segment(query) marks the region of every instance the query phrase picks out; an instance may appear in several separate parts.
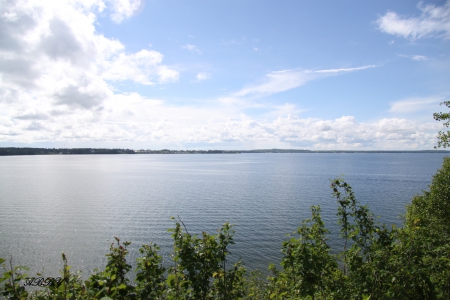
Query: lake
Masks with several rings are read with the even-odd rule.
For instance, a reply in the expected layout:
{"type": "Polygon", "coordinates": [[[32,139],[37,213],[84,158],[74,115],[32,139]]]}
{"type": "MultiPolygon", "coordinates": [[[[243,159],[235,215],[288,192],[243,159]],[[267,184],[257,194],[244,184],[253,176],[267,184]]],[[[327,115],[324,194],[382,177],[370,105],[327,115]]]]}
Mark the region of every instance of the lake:
{"type": "Polygon", "coordinates": [[[82,270],[86,278],[94,268],[104,268],[110,243],[116,235],[123,241],[130,241],[130,259],[134,262],[141,244],[153,242],[161,246],[161,253],[168,264],[173,241],[167,230],[175,225],[170,216],[180,216],[190,233],[214,233],[227,221],[235,225],[235,244],[232,248],[232,259],[241,258],[248,269],[266,270],[269,262],[278,263],[281,257],[281,244],[287,234],[295,230],[303,219],[310,217],[310,205],[321,205],[324,222],[331,231],[330,243],[335,250],[341,247],[336,224],[336,204],[331,195],[330,180],[340,175],[352,186],[358,200],[369,206],[381,222],[400,225],[402,221],[399,217],[412,197],[428,187],[434,174],[441,167],[444,153],[297,153],[293,154],[125,155],[96,155],[10,156],[0,157],[0,257],[8,258],[12,254],[14,263],[30,266],[30,276],[42,270],[45,276],[56,277],[61,266],[61,252],[65,252],[74,270],[82,270]]]}

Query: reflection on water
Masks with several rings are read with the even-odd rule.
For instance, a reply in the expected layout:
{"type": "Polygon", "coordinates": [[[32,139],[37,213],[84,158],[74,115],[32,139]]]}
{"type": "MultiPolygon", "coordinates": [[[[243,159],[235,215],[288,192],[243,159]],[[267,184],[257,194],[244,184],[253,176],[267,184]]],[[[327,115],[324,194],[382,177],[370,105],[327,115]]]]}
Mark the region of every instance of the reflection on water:
{"type": "Polygon", "coordinates": [[[74,269],[81,269],[86,276],[96,267],[103,267],[110,242],[116,236],[132,242],[131,255],[133,262],[140,244],[154,242],[161,246],[161,253],[168,259],[173,240],[167,230],[175,224],[169,218],[179,214],[191,233],[214,232],[225,222],[235,223],[235,242],[233,256],[242,260],[248,268],[266,269],[269,262],[279,262],[281,243],[287,234],[296,229],[302,219],[310,217],[310,205],[321,205],[324,220],[333,233],[329,240],[333,247],[339,247],[335,215],[336,206],[331,197],[328,180],[341,175],[351,184],[359,201],[370,206],[382,222],[401,224],[399,217],[412,196],[427,188],[432,176],[441,165],[443,154],[360,154],[236,154],[200,155],[125,155],[35,156],[0,157],[0,258],[13,254],[15,263],[31,266],[30,275],[43,269],[46,276],[57,276],[61,263],[60,254],[64,251],[74,269]]]}

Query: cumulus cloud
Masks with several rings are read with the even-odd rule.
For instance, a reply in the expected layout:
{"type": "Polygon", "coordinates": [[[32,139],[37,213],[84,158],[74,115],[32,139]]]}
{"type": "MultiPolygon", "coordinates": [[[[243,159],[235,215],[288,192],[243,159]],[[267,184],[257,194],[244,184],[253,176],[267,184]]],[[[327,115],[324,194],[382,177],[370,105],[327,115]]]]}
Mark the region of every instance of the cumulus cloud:
{"type": "Polygon", "coordinates": [[[63,88],[61,92],[54,95],[56,101],[55,104],[65,104],[69,106],[73,106],[77,107],[78,106],[84,108],[90,108],[97,105],[101,104],[103,100],[107,95],[102,94],[94,90],[92,94],[85,88],[80,88],[76,86],[68,86],[63,88]]]}
{"type": "Polygon", "coordinates": [[[121,22],[125,19],[130,18],[143,4],[144,3],[140,0],[108,0],[109,4],[110,2],[112,14],[111,12],[111,18],[114,22],[119,23],[121,22]]]}
{"type": "Polygon", "coordinates": [[[175,81],[179,79],[179,73],[161,64],[163,57],[161,53],[151,50],[144,50],[131,54],[121,53],[114,58],[114,60],[106,61],[104,62],[105,71],[102,75],[104,79],[108,80],[117,81],[131,80],[146,85],[151,85],[155,83],[150,79],[153,77],[157,77],[160,83],[175,81]]]}
{"type": "MultiPolygon", "coordinates": [[[[403,118],[386,118],[368,123],[360,122],[353,116],[343,116],[336,119],[302,118],[294,114],[289,114],[282,117],[274,115],[263,120],[252,118],[228,107],[217,106],[200,108],[188,106],[180,107],[168,105],[161,99],[148,99],[136,93],[116,94],[104,101],[100,110],[79,110],[78,114],[60,114],[48,115],[39,110],[25,110],[12,119],[3,117],[5,112],[0,113],[0,140],[10,142],[23,142],[62,141],[70,143],[93,142],[126,142],[130,145],[136,143],[154,149],[161,145],[171,147],[196,148],[200,145],[208,144],[212,148],[240,148],[244,145],[251,144],[269,148],[277,147],[319,149],[431,149],[435,142],[435,133],[441,128],[439,123],[421,123],[403,118]]],[[[285,105],[276,113],[285,113],[296,109],[291,105],[285,105]]]]}
{"type": "Polygon", "coordinates": [[[48,111],[42,112],[48,115],[55,105],[67,107],[66,113],[71,113],[70,109],[87,109],[100,108],[104,100],[114,95],[111,82],[129,80],[142,84],[152,84],[176,81],[180,75],[177,71],[163,64],[163,55],[155,51],[144,49],[135,53],[127,53],[124,45],[117,40],[107,38],[97,33],[94,25],[96,14],[106,9],[110,11],[114,20],[119,21],[130,16],[140,6],[140,1],[113,0],[104,2],[99,0],[48,1],[22,0],[24,1],[5,1],[0,8],[0,86],[1,94],[0,103],[15,103],[13,107],[17,108],[30,106],[48,111]]]}
{"type": "Polygon", "coordinates": [[[379,29],[383,32],[407,38],[415,39],[435,36],[447,39],[450,38],[450,1],[447,0],[445,4],[441,6],[436,6],[431,4],[425,5],[419,4],[418,7],[421,11],[421,15],[416,17],[403,17],[394,12],[388,12],[376,21],[379,29]]]}
{"type": "MultiPolygon", "coordinates": [[[[22,0],[20,1],[2,1],[0,7],[0,142],[15,142],[30,143],[56,141],[117,141],[135,139],[138,132],[131,127],[125,128],[109,121],[114,116],[128,112],[127,104],[119,101],[134,101],[132,95],[117,95],[113,85],[122,81],[133,81],[139,84],[150,85],[177,81],[180,72],[163,63],[163,54],[146,48],[136,52],[127,52],[124,45],[118,40],[107,38],[95,31],[96,14],[105,12],[117,23],[131,16],[141,4],[139,1],[115,0],[104,1],[100,0],[46,1],[22,0]],[[111,104],[118,105],[112,110],[111,104]]],[[[134,113],[140,112],[135,104],[134,113]]],[[[145,101],[146,105],[155,102],[145,101]]]]}
{"type": "MultiPolygon", "coordinates": [[[[263,107],[268,111],[263,120],[253,118],[243,115],[239,101],[248,101],[295,88],[315,79],[363,70],[375,66],[319,70],[286,70],[268,73],[262,81],[244,88],[204,107],[168,105],[164,100],[146,98],[136,93],[118,94],[113,85],[125,81],[131,81],[144,85],[153,85],[177,81],[180,73],[175,69],[165,64],[163,54],[150,49],[128,52],[120,41],[108,38],[98,33],[94,26],[98,13],[108,15],[116,22],[120,22],[132,16],[142,4],[138,1],[109,0],[36,1],[32,0],[3,1],[0,7],[0,143],[13,143],[67,142],[72,143],[110,142],[145,143],[150,148],[154,145],[183,145],[187,148],[206,143],[212,145],[239,145],[254,143],[271,148],[275,145],[290,148],[388,149],[431,148],[434,144],[435,134],[440,128],[439,124],[419,124],[406,119],[389,118],[370,123],[361,123],[351,116],[328,120],[299,117],[300,109],[289,103],[263,107]]],[[[207,73],[199,73],[196,80],[206,80],[211,76],[207,73]]],[[[186,50],[200,53],[196,46],[188,44],[186,50]]],[[[403,104],[394,104],[392,110],[397,112],[403,104]]]]}
{"type": "Polygon", "coordinates": [[[37,112],[33,113],[28,113],[20,115],[14,117],[15,119],[26,120],[45,120],[49,119],[49,116],[45,114],[41,113],[36,113],[37,112]]]}

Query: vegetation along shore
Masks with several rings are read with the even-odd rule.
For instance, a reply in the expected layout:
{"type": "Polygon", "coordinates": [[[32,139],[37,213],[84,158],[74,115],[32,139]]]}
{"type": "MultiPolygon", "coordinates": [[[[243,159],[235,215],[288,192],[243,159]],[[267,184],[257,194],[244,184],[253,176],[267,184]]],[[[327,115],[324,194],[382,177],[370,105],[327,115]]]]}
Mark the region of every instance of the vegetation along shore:
{"type": "Polygon", "coordinates": [[[254,153],[450,153],[449,150],[397,150],[369,150],[365,151],[361,150],[315,150],[293,149],[266,149],[244,150],[171,150],[167,149],[155,150],[143,150],[123,149],[115,148],[111,149],[105,148],[44,148],[22,147],[0,147],[0,156],[23,155],[81,155],[116,154],[231,154],[254,153]]]}

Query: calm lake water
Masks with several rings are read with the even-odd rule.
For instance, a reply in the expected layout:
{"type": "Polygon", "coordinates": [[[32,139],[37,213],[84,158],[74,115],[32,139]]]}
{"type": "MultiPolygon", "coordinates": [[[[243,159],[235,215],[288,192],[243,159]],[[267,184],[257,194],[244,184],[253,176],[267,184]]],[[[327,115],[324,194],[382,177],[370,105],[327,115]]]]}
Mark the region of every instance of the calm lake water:
{"type": "Polygon", "coordinates": [[[126,155],[22,156],[0,157],[0,257],[7,258],[12,253],[14,263],[30,266],[30,276],[43,269],[45,276],[58,276],[61,265],[61,252],[65,252],[74,270],[82,270],[86,278],[94,268],[104,268],[110,242],[117,236],[130,242],[130,259],[134,261],[141,244],[154,242],[161,246],[161,253],[169,265],[169,255],[172,249],[172,239],[167,229],[175,225],[170,217],[179,215],[191,233],[214,233],[227,221],[235,225],[236,232],[232,258],[241,258],[248,269],[266,270],[269,262],[278,263],[281,257],[281,243],[304,219],[310,217],[310,205],[321,205],[324,222],[332,232],[329,243],[337,250],[340,246],[336,221],[336,204],[331,196],[329,180],[341,175],[352,186],[358,200],[368,205],[375,214],[381,216],[379,220],[388,224],[402,224],[399,216],[414,195],[427,188],[434,174],[441,166],[445,153],[420,154],[370,154],[366,153],[352,154],[239,154],[195,155],[126,155]]]}

